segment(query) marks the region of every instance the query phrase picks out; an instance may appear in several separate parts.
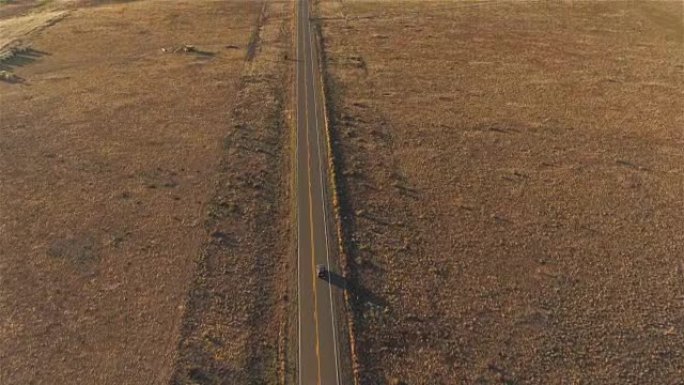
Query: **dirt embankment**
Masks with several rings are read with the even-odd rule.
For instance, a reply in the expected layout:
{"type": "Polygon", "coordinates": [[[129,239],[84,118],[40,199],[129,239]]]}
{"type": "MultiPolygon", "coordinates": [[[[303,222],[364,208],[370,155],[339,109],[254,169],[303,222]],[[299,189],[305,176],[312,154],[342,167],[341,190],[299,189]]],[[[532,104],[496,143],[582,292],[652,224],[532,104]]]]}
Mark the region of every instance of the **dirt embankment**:
{"type": "MultiPolygon", "coordinates": [[[[279,124],[283,62],[274,52],[284,48],[279,33],[269,32],[251,63],[244,60],[262,7],[258,2],[174,1],[144,1],[70,9],[69,15],[49,27],[21,38],[28,47],[1,64],[21,81],[0,83],[0,335],[0,384],[167,384],[171,378],[184,379],[187,348],[198,330],[203,342],[223,344],[213,360],[234,368],[233,383],[249,383],[247,373],[258,373],[255,378],[270,379],[275,364],[271,346],[277,345],[279,315],[274,292],[265,293],[257,284],[271,288],[287,249],[284,194],[285,169],[281,167],[287,143],[278,136],[288,129],[279,124]],[[234,274],[235,287],[205,273],[234,274]],[[220,297],[222,308],[235,310],[217,315],[211,309],[220,297]],[[188,297],[188,292],[203,293],[203,298],[188,297]],[[195,277],[198,259],[200,278],[195,277]]],[[[278,3],[264,28],[279,31],[287,16],[278,3]]]]}
{"type": "Polygon", "coordinates": [[[517,3],[344,1],[321,3],[332,124],[347,246],[353,262],[350,285],[355,292],[354,308],[362,383],[451,384],[575,384],[681,384],[684,377],[684,264],[684,238],[679,230],[684,222],[684,169],[682,95],[683,84],[682,2],[636,3],[619,2],[517,3]]]}

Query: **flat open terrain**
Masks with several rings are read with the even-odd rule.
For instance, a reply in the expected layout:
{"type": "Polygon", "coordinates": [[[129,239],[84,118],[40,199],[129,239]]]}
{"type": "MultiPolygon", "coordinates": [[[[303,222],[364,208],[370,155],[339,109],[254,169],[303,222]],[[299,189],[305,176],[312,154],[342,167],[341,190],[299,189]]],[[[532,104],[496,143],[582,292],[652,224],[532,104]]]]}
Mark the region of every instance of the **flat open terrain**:
{"type": "Polygon", "coordinates": [[[327,58],[328,86],[347,245],[352,259],[350,285],[355,294],[354,311],[361,377],[364,384],[684,384],[684,162],[684,52],[681,2],[485,2],[329,1],[319,5],[327,58]]]}
{"type": "Polygon", "coordinates": [[[51,9],[66,10],[66,14],[15,17],[33,5],[19,1],[0,20],[1,37],[22,43],[0,63],[0,69],[14,75],[13,81],[0,81],[0,348],[0,384],[75,384],[270,383],[276,380],[284,320],[277,304],[283,303],[275,279],[289,251],[287,128],[283,123],[284,74],[289,65],[280,53],[290,46],[285,4],[263,6],[255,1],[145,1],[82,7],[54,5],[51,9]]]}

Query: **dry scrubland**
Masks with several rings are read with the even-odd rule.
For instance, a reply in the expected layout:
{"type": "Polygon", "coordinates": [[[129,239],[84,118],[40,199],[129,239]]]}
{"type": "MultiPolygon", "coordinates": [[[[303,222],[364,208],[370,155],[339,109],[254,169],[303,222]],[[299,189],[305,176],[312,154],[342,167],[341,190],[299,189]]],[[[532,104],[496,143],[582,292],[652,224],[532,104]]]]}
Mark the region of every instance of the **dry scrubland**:
{"type": "Polygon", "coordinates": [[[275,381],[276,358],[283,321],[275,278],[288,250],[285,146],[288,130],[281,123],[285,63],[280,52],[290,46],[285,4],[272,4],[262,10],[260,1],[144,1],[79,8],[70,2],[67,16],[53,24],[40,14],[16,21],[10,11],[4,12],[0,31],[15,33],[23,46],[0,64],[19,81],[0,83],[0,334],[0,384],[63,384],[268,383],[275,381]]]}
{"type": "Polygon", "coordinates": [[[348,247],[353,261],[350,286],[358,294],[353,306],[363,384],[684,384],[684,201],[683,35],[681,2],[573,2],[560,3],[388,2],[346,1],[320,3],[319,10],[327,57],[328,87],[348,247]]]}

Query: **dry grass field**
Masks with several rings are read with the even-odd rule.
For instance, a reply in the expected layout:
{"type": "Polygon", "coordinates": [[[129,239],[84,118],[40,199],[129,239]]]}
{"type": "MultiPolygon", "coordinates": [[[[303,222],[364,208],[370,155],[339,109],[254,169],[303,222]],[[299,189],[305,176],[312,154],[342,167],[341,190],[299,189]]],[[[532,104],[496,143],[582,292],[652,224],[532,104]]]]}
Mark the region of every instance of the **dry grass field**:
{"type": "Polygon", "coordinates": [[[318,8],[325,46],[328,94],[347,244],[352,262],[349,285],[358,293],[353,303],[362,384],[684,384],[684,131],[684,81],[683,6],[681,2],[459,2],[357,1],[322,1],[318,8]]]}
{"type": "Polygon", "coordinates": [[[265,8],[257,1],[201,1],[81,2],[89,6],[76,5],[30,8],[30,2],[16,1],[11,10],[2,5],[1,38],[15,34],[11,43],[16,49],[0,63],[1,69],[15,77],[10,81],[0,81],[0,349],[0,384],[63,384],[274,383],[283,324],[277,275],[288,251],[287,149],[289,129],[282,123],[285,74],[289,65],[281,51],[289,49],[287,4],[274,3],[265,8]],[[53,22],[52,16],[39,13],[17,17],[28,9],[38,12],[59,9],[68,12],[53,22]]]}

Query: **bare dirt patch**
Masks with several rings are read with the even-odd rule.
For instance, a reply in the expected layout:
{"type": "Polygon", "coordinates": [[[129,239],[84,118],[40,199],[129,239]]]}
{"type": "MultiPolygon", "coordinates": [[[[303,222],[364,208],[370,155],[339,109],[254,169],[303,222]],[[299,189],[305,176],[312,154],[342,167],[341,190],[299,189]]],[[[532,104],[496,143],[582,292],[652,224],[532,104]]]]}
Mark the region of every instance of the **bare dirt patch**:
{"type": "Polygon", "coordinates": [[[0,19],[0,62],[5,66],[10,66],[6,62],[11,60],[28,48],[27,40],[29,39],[31,34],[36,32],[57,22],[66,16],[67,12],[63,11],[48,11],[28,15],[4,19],[0,19]]]}
{"type": "Polygon", "coordinates": [[[19,15],[23,15],[28,13],[32,10],[40,6],[40,0],[0,0],[0,20],[8,18],[12,18],[19,15]]]}
{"type": "Polygon", "coordinates": [[[328,88],[346,242],[353,262],[348,284],[354,292],[354,309],[362,383],[459,384],[681,383],[684,371],[684,265],[684,238],[679,230],[684,222],[684,154],[682,2],[584,2],[544,3],[343,1],[322,3],[319,8],[327,58],[328,88]]]}
{"type": "MultiPolygon", "coordinates": [[[[234,169],[224,154],[234,147],[223,143],[237,131],[235,111],[244,77],[246,48],[261,10],[261,3],[233,1],[147,1],[72,9],[67,18],[22,40],[33,51],[22,51],[23,59],[3,62],[22,82],[0,82],[0,325],[0,384],[167,384],[174,373],[183,320],[188,314],[186,303],[202,248],[218,239],[205,224],[212,214],[218,192],[225,188],[225,173],[241,183],[255,183],[261,176],[246,160],[234,169]],[[167,53],[162,48],[189,47],[193,49],[167,53]]],[[[275,159],[281,151],[276,142],[268,153],[239,148],[245,157],[275,159]]],[[[236,195],[234,204],[248,221],[253,213],[244,211],[257,202],[240,201],[257,197],[236,195]]],[[[279,221],[262,222],[264,234],[283,232],[279,221]]],[[[227,345],[223,350],[241,358],[250,345],[227,345]]],[[[235,258],[254,255],[241,243],[231,249],[235,258]]],[[[274,242],[258,246],[264,257],[272,257],[271,248],[286,249],[274,242]]],[[[240,295],[239,300],[246,304],[262,300],[257,291],[240,295]]],[[[250,127],[258,137],[273,128],[256,123],[250,127]]],[[[242,277],[256,283],[256,270],[240,271],[242,277]]],[[[280,202],[270,201],[268,213],[280,212],[280,202]]],[[[221,357],[240,368],[245,362],[226,355],[221,357]]],[[[263,333],[269,344],[278,344],[271,333],[263,333]]],[[[260,326],[278,329],[272,318],[260,326]]],[[[255,103],[240,108],[247,111],[261,106],[255,103]]],[[[258,352],[248,356],[261,363],[258,352]]],[[[274,184],[283,175],[271,175],[274,184]]],[[[262,311],[263,305],[245,310],[262,311]]],[[[235,293],[220,292],[226,298],[235,293]]]]}

